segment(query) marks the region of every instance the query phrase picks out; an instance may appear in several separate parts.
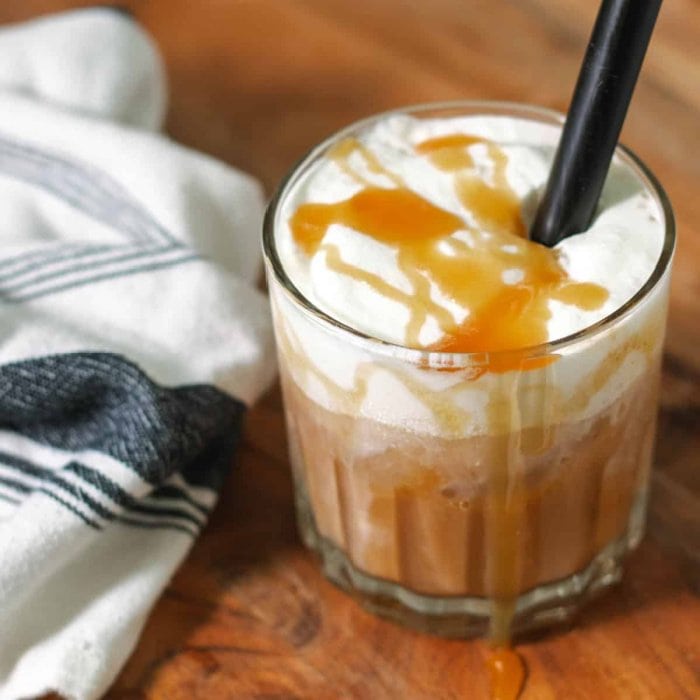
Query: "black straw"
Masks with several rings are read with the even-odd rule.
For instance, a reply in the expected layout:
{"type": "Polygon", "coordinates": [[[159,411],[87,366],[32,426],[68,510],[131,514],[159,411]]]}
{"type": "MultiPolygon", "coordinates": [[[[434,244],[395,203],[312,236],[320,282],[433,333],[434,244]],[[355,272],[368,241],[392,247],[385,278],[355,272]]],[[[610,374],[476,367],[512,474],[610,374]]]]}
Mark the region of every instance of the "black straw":
{"type": "Polygon", "coordinates": [[[587,229],[593,217],[656,19],[662,0],[603,0],[584,59],[547,185],[530,232],[530,239],[552,247],[564,238],[587,229]]]}

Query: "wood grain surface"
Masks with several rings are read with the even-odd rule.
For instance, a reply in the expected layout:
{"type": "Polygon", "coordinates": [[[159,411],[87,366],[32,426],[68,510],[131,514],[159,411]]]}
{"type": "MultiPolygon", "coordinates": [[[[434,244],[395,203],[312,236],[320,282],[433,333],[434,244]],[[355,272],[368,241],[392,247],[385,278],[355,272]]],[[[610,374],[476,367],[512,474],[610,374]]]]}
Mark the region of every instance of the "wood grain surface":
{"type": "MultiPolygon", "coordinates": [[[[125,3],[158,40],[172,81],[168,131],[174,138],[260,176],[269,191],[308,147],[354,119],[387,108],[424,101],[467,98],[518,100],[565,110],[596,8],[590,0],[138,0],[125,3]]],[[[151,615],[137,648],[108,695],[113,700],[364,698],[372,699],[488,698],[484,643],[448,641],[414,633],[374,618],[322,578],[311,556],[303,550],[296,535],[279,392],[275,389],[249,414],[244,446],[212,520],[151,615]]],[[[700,6],[699,0],[669,0],[663,8],[622,139],[643,157],[666,186],[676,210],[680,235],[673,285],[649,536],[631,558],[624,583],[583,612],[576,626],[525,640],[521,648],[530,670],[524,700],[562,698],[659,700],[700,697],[700,269],[700,6]]],[[[2,0],[0,22],[16,21],[64,8],[95,4],[65,0],[2,0]]]]}

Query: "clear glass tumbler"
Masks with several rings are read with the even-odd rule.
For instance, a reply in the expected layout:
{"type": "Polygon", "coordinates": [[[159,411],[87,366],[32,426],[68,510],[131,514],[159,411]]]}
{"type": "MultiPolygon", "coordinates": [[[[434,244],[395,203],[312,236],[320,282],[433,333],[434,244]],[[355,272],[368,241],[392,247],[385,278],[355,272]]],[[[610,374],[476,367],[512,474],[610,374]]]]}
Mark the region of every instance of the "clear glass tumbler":
{"type": "MultiPolygon", "coordinates": [[[[285,200],[316,162],[342,139],[356,135],[384,114],[350,127],[313,150],[285,180],[268,209],[264,231],[264,249],[277,342],[300,533],[306,545],[319,555],[326,576],[358,599],[369,610],[420,629],[453,637],[488,633],[495,639],[570,618],[595,593],[619,580],[623,558],[642,538],[655,430],[660,363],[675,235],[671,207],[657,179],[632,152],[619,146],[615,162],[640,181],[659,207],[665,229],[664,249],[650,278],[626,304],[593,326],[560,340],[516,351],[469,354],[429,352],[394,345],[358,332],[315,307],[289,280],[276,248],[276,232],[285,200]],[[424,423],[401,414],[403,396],[421,401],[432,418],[424,423]],[[482,406],[489,420],[474,416],[471,406],[482,406]]],[[[539,108],[499,103],[451,103],[402,110],[418,118],[464,115],[506,115],[560,126],[562,116],[539,108]]]]}

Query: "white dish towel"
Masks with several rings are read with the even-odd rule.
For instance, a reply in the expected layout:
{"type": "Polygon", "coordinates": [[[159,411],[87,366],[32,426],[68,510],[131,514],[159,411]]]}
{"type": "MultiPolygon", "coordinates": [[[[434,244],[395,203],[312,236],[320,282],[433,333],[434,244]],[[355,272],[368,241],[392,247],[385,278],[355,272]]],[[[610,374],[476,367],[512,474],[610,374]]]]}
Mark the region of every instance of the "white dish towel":
{"type": "Polygon", "coordinates": [[[253,287],[260,269],[259,230],[264,201],[255,180],[214,160],[181,147],[159,133],[165,108],[164,68],[151,40],[133,20],[113,10],[91,8],[0,29],[0,700],[14,700],[56,691],[67,698],[96,698],[104,693],[133,649],[150,609],[204,524],[233,453],[243,410],[266,388],[275,373],[267,301],[253,287]]]}

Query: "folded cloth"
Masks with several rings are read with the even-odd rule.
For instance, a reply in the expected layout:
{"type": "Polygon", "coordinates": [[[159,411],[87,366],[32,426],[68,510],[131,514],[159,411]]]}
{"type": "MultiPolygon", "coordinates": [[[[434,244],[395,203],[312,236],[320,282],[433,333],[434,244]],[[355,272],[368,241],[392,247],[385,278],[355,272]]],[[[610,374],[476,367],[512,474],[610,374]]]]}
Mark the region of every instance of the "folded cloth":
{"type": "Polygon", "coordinates": [[[207,519],[235,447],[242,413],[273,378],[271,325],[264,297],[253,288],[260,269],[258,234],[263,204],[260,187],[253,179],[214,160],[176,145],[160,133],[166,94],[162,64],[151,40],[133,20],[112,10],[90,8],[0,30],[0,454],[0,700],[34,697],[53,690],[67,698],[94,698],[103,694],[133,649],[148,612],[207,519]]]}

